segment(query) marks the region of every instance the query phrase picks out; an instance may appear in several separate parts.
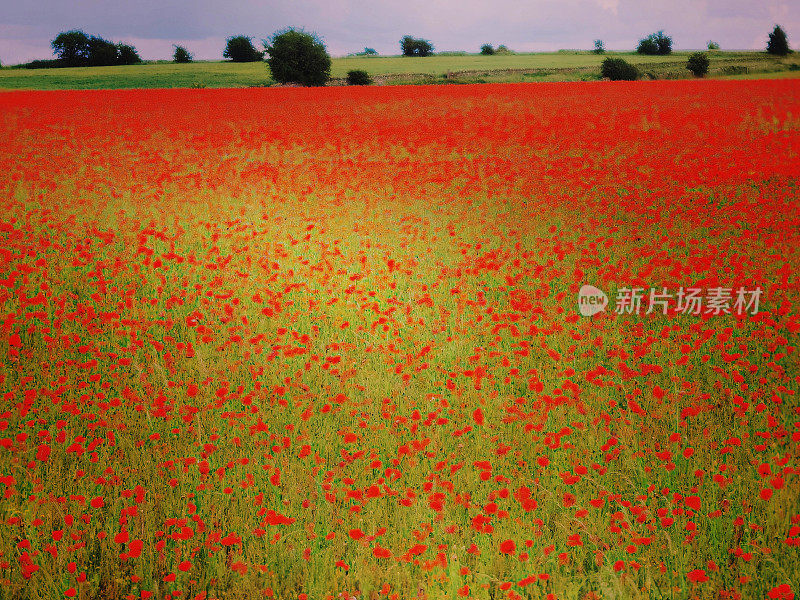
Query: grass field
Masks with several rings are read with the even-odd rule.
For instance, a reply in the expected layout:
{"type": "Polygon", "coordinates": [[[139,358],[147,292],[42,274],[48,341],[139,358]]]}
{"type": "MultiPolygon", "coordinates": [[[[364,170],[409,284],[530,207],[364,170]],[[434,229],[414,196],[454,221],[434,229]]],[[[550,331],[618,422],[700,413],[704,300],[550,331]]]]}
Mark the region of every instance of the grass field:
{"type": "Polygon", "coordinates": [[[0,94],[0,523],[0,598],[105,600],[230,599],[326,600],[719,599],[791,600],[800,590],[800,208],[799,204],[800,80],[769,80],[286,89],[11,92],[0,94]],[[606,292],[612,304],[592,317],[580,315],[578,293],[588,283],[606,292]],[[638,287],[642,306],[621,303],[638,287]]]}
{"type": "MultiPolygon", "coordinates": [[[[478,82],[483,81],[499,82],[589,80],[599,78],[599,66],[604,57],[590,53],[559,52],[497,56],[435,56],[424,58],[386,57],[354,57],[333,59],[332,68],[333,84],[340,84],[350,69],[365,69],[380,83],[478,82]]],[[[268,68],[262,63],[197,62],[183,65],[168,63],[147,64],[131,66],[29,70],[8,68],[0,70],[0,89],[98,89],[196,87],[251,87],[271,84],[268,68]]],[[[710,76],[715,77],[748,74],[800,75],[800,57],[778,59],[758,52],[711,52],[710,76]]],[[[612,53],[606,55],[623,56],[652,78],[684,78],[690,76],[684,67],[689,53],[677,52],[667,57],[612,53]]]]}

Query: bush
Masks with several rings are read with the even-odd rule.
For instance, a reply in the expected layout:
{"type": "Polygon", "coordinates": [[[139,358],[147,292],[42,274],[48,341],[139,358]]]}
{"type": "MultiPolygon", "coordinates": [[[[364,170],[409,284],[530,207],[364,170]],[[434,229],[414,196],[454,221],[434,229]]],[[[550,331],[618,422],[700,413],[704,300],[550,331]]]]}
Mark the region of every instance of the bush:
{"type": "Polygon", "coordinates": [[[266,48],[269,57],[267,61],[274,79],[280,83],[298,83],[305,86],[322,86],[330,79],[331,60],[323,43],[316,35],[289,28],[275,33],[266,48]]]}
{"type": "Polygon", "coordinates": [[[788,42],[787,36],[784,30],[780,26],[776,25],[773,31],[769,34],[769,38],[766,50],[770,54],[778,56],[787,56],[791,51],[788,42]]]}
{"type": "Polygon", "coordinates": [[[29,69],[54,68],[63,67],[65,66],[60,59],[53,59],[39,60],[37,59],[20,65],[22,68],[29,69]]]}
{"type": "Polygon", "coordinates": [[[371,78],[367,72],[363,70],[352,70],[348,71],[346,80],[348,85],[370,85],[373,83],[371,78]]]}
{"type": "Polygon", "coordinates": [[[480,54],[483,55],[494,55],[495,51],[494,47],[490,44],[485,44],[481,46],[480,50],[480,54]]]}
{"type": "Polygon", "coordinates": [[[596,54],[603,54],[605,51],[604,43],[603,41],[598,39],[594,41],[594,48],[593,52],[596,54]]]}
{"type": "Polygon", "coordinates": [[[407,35],[400,40],[402,55],[410,57],[425,57],[431,55],[434,49],[433,45],[427,40],[415,38],[407,35]]]}
{"type": "Polygon", "coordinates": [[[689,56],[686,67],[695,77],[702,77],[708,73],[710,62],[708,56],[702,52],[697,52],[689,56]]]}
{"type": "Polygon", "coordinates": [[[173,62],[178,63],[190,63],[193,61],[193,57],[185,47],[176,45],[175,50],[173,56],[173,62]]]}
{"type": "Polygon", "coordinates": [[[709,41],[707,44],[707,49],[710,51],[719,50],[720,46],[717,42],[713,41],[709,41]]]}
{"type": "Polygon", "coordinates": [[[495,54],[500,55],[511,55],[515,54],[515,52],[507,47],[506,45],[502,44],[500,45],[499,45],[495,52],[495,54]]]}
{"type": "Polygon", "coordinates": [[[130,65],[142,63],[142,60],[138,54],[137,50],[133,46],[121,43],[117,45],[117,64],[124,65],[130,65]]]}
{"type": "Polygon", "coordinates": [[[356,56],[377,56],[378,52],[374,49],[369,47],[365,47],[363,51],[356,53],[356,56]]]}
{"type": "Polygon", "coordinates": [[[748,73],[748,67],[741,65],[730,65],[722,67],[722,73],[726,75],[742,75],[748,73]]]}
{"type": "Polygon", "coordinates": [[[672,50],[672,39],[664,34],[662,30],[658,32],[650,35],[640,41],[636,51],[640,54],[651,55],[669,55],[672,50]]]}
{"type": "Polygon", "coordinates": [[[639,75],[638,69],[635,66],[620,58],[613,58],[609,57],[604,60],[601,66],[601,74],[603,78],[607,78],[613,81],[632,81],[638,79],[639,75]]]}
{"type": "Polygon", "coordinates": [[[226,46],[223,52],[223,57],[229,59],[233,62],[256,62],[262,60],[264,55],[255,48],[250,37],[241,35],[229,37],[226,41],[226,46]]]}

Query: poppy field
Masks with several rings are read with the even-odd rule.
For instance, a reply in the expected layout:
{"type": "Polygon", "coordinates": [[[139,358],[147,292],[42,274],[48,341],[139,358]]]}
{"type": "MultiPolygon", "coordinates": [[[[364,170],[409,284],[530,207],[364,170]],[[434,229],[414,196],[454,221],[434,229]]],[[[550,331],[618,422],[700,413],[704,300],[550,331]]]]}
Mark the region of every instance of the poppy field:
{"type": "Polygon", "coordinates": [[[0,100],[0,598],[153,599],[265,598],[307,600],[693,598],[790,600],[800,591],[800,80],[674,81],[360,88],[5,92],[0,100]],[[732,289],[731,305],[687,314],[674,304],[647,312],[647,290],[732,289]],[[579,313],[578,292],[594,285],[612,300],[606,310],[588,317],[579,313]],[[646,289],[641,311],[614,311],[613,302],[628,289],[646,289]],[[737,289],[761,290],[759,307],[733,311],[737,289]]]}

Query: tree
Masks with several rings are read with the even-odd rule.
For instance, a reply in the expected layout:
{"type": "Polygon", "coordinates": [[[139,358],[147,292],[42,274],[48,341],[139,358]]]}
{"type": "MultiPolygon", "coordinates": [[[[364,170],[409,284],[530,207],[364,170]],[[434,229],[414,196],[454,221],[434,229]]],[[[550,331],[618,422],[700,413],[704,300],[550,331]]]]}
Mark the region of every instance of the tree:
{"type": "Polygon", "coordinates": [[[142,61],[136,49],[131,45],[120,43],[117,46],[117,64],[124,65],[140,64],[142,61]]]}
{"type": "Polygon", "coordinates": [[[651,55],[667,55],[671,53],[672,49],[672,39],[664,34],[662,30],[650,35],[640,41],[636,51],[640,54],[651,55]]]}
{"type": "Polygon", "coordinates": [[[480,50],[480,54],[483,55],[493,55],[495,54],[495,50],[491,44],[485,44],[481,46],[480,50]]]}
{"type": "Polygon", "coordinates": [[[603,60],[601,67],[601,73],[602,77],[607,78],[613,81],[623,80],[628,81],[632,81],[638,79],[639,75],[637,68],[623,59],[619,58],[613,58],[609,57],[603,60]]]}
{"type": "Polygon", "coordinates": [[[118,49],[115,44],[98,36],[91,36],[89,39],[89,49],[88,66],[111,66],[118,64],[118,49]]]}
{"type": "Polygon", "coordinates": [[[83,31],[77,30],[68,31],[60,33],[51,43],[54,53],[64,66],[82,66],[87,64],[89,59],[89,38],[83,31]]]}
{"type": "Polygon", "coordinates": [[[776,25],[773,31],[769,34],[769,38],[766,50],[770,54],[778,56],[787,56],[791,51],[788,42],[787,34],[785,32],[779,25],[776,25]]]}
{"type": "Polygon", "coordinates": [[[223,52],[223,57],[229,59],[233,62],[256,62],[262,60],[264,55],[256,49],[252,42],[252,38],[242,35],[229,37],[226,41],[226,46],[223,52]]]}
{"type": "Polygon", "coordinates": [[[689,56],[686,68],[696,77],[702,77],[708,73],[710,62],[708,56],[702,52],[697,52],[689,56]]]}
{"type": "Polygon", "coordinates": [[[82,66],[104,66],[136,64],[142,62],[135,48],[131,45],[120,43],[116,44],[98,36],[88,36],[81,30],[72,30],[60,33],[51,43],[54,53],[58,57],[57,66],[75,67],[82,66]]]}
{"type": "Polygon", "coordinates": [[[291,28],[274,33],[269,43],[265,42],[266,50],[269,56],[267,60],[273,78],[280,83],[298,83],[305,86],[324,86],[330,77],[331,59],[322,41],[314,34],[291,28]]]}
{"type": "Polygon", "coordinates": [[[646,38],[640,40],[636,51],[640,54],[651,55],[656,55],[658,52],[658,46],[654,39],[653,40],[651,35],[646,38]]]}
{"type": "Polygon", "coordinates": [[[603,54],[605,51],[604,43],[603,41],[598,39],[594,41],[594,48],[593,52],[596,54],[603,54]]]}
{"type": "Polygon", "coordinates": [[[173,62],[178,63],[190,63],[193,61],[193,57],[189,51],[184,47],[175,45],[175,50],[173,56],[173,62]]]}
{"type": "Polygon", "coordinates": [[[374,49],[375,48],[365,47],[363,51],[358,53],[357,54],[357,55],[362,56],[374,56],[378,55],[378,52],[374,49]]]}
{"type": "Polygon", "coordinates": [[[718,50],[720,49],[720,45],[716,42],[711,40],[707,42],[707,49],[711,51],[718,50]]]}
{"type": "Polygon", "coordinates": [[[665,35],[662,30],[656,33],[656,40],[658,47],[658,55],[667,55],[671,54],[672,50],[672,41],[671,37],[665,35]]]}
{"type": "Polygon", "coordinates": [[[352,70],[348,71],[346,80],[348,85],[372,85],[372,79],[366,71],[362,70],[352,70]]]}
{"type": "Polygon", "coordinates": [[[433,45],[427,40],[415,38],[407,35],[400,40],[402,55],[409,57],[425,57],[431,55],[434,49],[433,45]]]}

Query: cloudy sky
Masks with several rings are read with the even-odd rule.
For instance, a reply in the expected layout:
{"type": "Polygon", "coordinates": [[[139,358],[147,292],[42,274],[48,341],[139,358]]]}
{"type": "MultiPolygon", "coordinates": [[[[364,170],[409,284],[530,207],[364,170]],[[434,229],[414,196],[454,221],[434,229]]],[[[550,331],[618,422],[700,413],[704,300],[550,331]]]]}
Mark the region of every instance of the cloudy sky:
{"type": "Polygon", "coordinates": [[[61,30],[78,29],[110,39],[134,44],[144,59],[171,59],[173,43],[185,45],[199,59],[220,59],[226,36],[242,34],[261,40],[282,27],[295,26],[319,33],[332,55],[343,55],[371,46],[383,54],[398,54],[400,37],[407,34],[429,39],[437,50],[477,50],[482,43],[505,44],[516,51],[537,51],[593,47],[593,39],[603,39],[608,49],[632,49],[640,38],[661,28],[673,37],[675,49],[702,49],[710,39],[729,49],[764,49],[768,33],[775,24],[781,24],[789,35],[790,45],[800,49],[800,0],[406,0],[391,2],[380,0],[143,0],[0,0],[0,60],[4,65],[53,56],[49,43],[61,30]]]}

